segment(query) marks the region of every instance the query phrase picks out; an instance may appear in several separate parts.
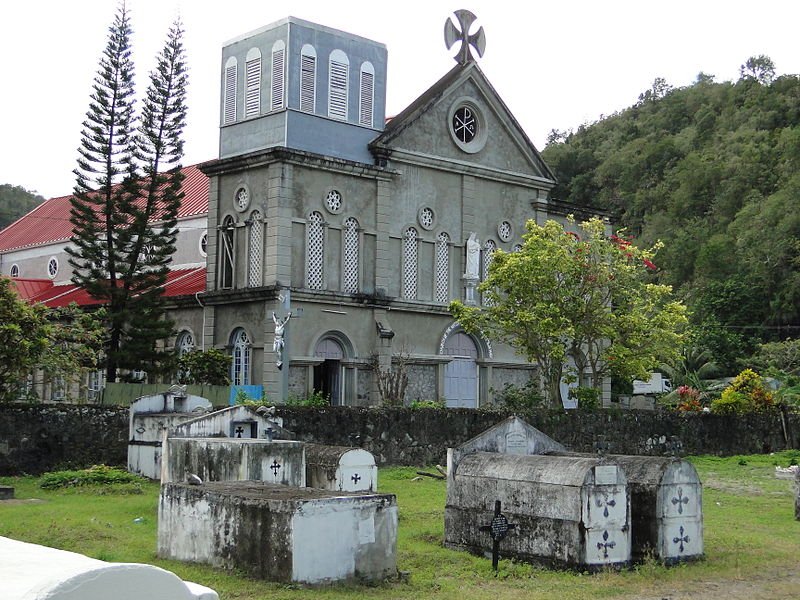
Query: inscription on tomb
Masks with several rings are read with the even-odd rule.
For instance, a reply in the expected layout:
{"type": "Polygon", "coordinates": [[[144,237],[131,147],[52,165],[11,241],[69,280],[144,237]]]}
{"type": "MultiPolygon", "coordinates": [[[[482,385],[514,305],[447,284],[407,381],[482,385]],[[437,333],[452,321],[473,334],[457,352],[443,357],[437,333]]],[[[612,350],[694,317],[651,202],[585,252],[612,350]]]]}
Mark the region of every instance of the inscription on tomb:
{"type": "Polygon", "coordinates": [[[527,454],[528,445],[527,440],[527,436],[521,432],[509,432],[506,436],[506,453],[510,454],[523,455],[527,454]]]}
{"type": "Polygon", "coordinates": [[[613,485],[617,483],[617,467],[614,465],[603,465],[595,467],[595,485],[613,485]]]}

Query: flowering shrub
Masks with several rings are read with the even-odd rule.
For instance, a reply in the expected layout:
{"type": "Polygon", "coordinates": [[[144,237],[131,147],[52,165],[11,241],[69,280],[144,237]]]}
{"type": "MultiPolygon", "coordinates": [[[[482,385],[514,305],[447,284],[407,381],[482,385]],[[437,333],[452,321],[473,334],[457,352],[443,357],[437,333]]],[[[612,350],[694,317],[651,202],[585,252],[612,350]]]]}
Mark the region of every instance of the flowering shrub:
{"type": "Polygon", "coordinates": [[[700,400],[700,391],[688,385],[682,385],[677,390],[679,400],[676,406],[676,409],[681,412],[702,412],[703,406],[700,400]]]}
{"type": "Polygon", "coordinates": [[[726,389],[722,393],[720,397],[712,402],[711,411],[718,414],[735,414],[747,412],[755,412],[767,410],[775,405],[773,392],[766,388],[763,378],[757,373],[750,369],[745,369],[737,375],[726,389]]]}

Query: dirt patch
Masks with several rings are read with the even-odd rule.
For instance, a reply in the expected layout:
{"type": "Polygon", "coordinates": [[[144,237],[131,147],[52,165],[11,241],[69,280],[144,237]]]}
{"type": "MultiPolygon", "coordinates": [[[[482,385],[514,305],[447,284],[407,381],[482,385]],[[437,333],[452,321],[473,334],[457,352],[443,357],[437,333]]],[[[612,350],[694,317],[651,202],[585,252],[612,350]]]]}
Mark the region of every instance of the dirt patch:
{"type": "Polygon", "coordinates": [[[715,580],[696,582],[689,582],[675,586],[671,586],[656,592],[647,589],[641,593],[616,597],[611,600],[681,600],[796,600],[800,595],[800,573],[782,571],[780,572],[762,572],[756,577],[745,579],[715,580]]]}

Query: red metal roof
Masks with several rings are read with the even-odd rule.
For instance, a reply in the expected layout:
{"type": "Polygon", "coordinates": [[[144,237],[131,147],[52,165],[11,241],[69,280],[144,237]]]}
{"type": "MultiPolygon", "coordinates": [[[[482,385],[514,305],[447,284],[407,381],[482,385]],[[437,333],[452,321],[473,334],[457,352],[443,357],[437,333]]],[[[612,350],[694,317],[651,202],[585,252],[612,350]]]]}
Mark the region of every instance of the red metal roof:
{"type": "MultiPolygon", "coordinates": [[[[53,243],[67,241],[72,236],[72,226],[70,222],[70,195],[47,200],[0,232],[0,252],[53,243]]],[[[209,180],[196,166],[183,167],[184,178],[182,188],[184,195],[178,214],[179,219],[203,215],[208,212],[209,180]]]]}
{"type": "MultiPolygon", "coordinates": [[[[73,302],[81,306],[99,305],[106,303],[92,297],[84,290],[71,283],[64,285],[54,285],[52,280],[11,278],[20,296],[32,304],[41,303],[51,308],[66,306],[73,302]]],[[[190,295],[205,291],[206,271],[205,266],[188,269],[177,269],[169,272],[163,295],[167,297],[174,297],[190,295]]]]}

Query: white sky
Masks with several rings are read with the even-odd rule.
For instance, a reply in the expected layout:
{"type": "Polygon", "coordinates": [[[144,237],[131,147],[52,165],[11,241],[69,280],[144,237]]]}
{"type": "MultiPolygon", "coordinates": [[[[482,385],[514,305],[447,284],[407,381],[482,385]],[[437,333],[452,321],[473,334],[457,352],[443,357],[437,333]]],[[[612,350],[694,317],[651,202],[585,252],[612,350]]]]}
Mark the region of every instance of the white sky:
{"type": "MultiPolygon", "coordinates": [[[[397,114],[455,64],[443,41],[443,24],[456,8],[467,8],[476,14],[488,37],[481,68],[540,151],[550,129],[569,129],[630,106],[657,76],[677,87],[691,84],[700,71],[716,75],[718,81],[737,80],[739,66],[751,55],[766,54],[772,58],[779,74],[800,73],[797,26],[800,21],[800,4],[797,0],[725,1],[528,0],[400,1],[299,0],[292,2],[241,0],[128,0],[134,31],[133,42],[138,92],[142,94],[171,22],[179,15],[183,19],[190,78],[185,165],[217,157],[221,46],[227,40],[290,15],[340,29],[387,44],[389,55],[387,115],[397,114]]],[[[3,117],[0,141],[0,183],[19,185],[48,197],[70,194],[81,129],[94,77],[117,6],[117,0],[5,0],[0,7],[0,61],[3,84],[0,93],[0,113],[3,117]]]]}

